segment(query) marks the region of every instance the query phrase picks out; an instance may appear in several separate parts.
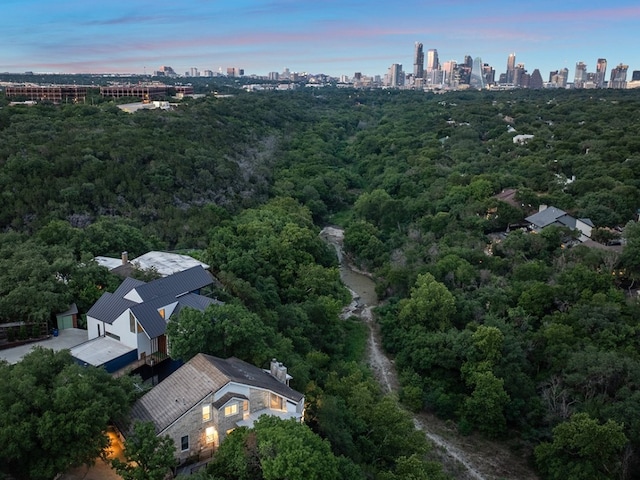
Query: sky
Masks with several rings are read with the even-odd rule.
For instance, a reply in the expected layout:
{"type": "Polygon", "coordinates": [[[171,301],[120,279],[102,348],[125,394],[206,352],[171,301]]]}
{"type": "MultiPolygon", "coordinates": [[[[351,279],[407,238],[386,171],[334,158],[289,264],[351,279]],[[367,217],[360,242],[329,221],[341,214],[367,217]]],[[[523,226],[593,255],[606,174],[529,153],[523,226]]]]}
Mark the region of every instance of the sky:
{"type": "Polygon", "coordinates": [[[412,72],[414,44],[421,41],[425,50],[436,48],[441,63],[450,60],[462,62],[465,55],[480,58],[494,67],[497,76],[505,71],[508,56],[512,51],[530,73],[537,67],[545,80],[550,71],[567,67],[572,81],[576,62],[585,61],[589,72],[595,71],[597,58],[606,58],[608,62],[607,78],[612,67],[620,63],[629,64],[629,72],[640,69],[640,2],[636,0],[539,0],[535,2],[521,2],[517,0],[318,0],[305,2],[296,0],[101,0],[1,0],[0,37],[0,72],[129,73],[151,73],[166,64],[181,74],[192,68],[226,72],[227,67],[243,68],[246,74],[264,75],[289,68],[292,72],[325,73],[331,75],[384,75],[392,63],[401,63],[406,72],[412,72]]]}

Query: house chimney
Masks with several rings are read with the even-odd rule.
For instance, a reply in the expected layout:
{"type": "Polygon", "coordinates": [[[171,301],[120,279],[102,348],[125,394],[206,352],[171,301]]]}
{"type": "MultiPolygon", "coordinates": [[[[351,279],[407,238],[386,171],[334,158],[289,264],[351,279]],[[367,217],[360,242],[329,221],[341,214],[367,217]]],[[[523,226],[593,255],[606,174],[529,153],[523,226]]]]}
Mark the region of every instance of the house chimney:
{"type": "Polygon", "coordinates": [[[279,362],[274,358],[271,362],[270,367],[270,371],[271,375],[275,377],[279,381],[284,384],[289,385],[288,375],[287,372],[287,368],[283,364],[279,362]]]}
{"type": "Polygon", "coordinates": [[[127,251],[123,251],[121,255],[122,260],[122,264],[125,265],[128,263],[128,253],[127,251]]]}
{"type": "Polygon", "coordinates": [[[547,209],[549,207],[545,204],[540,204],[539,207],[539,212],[541,212],[547,209]]]}

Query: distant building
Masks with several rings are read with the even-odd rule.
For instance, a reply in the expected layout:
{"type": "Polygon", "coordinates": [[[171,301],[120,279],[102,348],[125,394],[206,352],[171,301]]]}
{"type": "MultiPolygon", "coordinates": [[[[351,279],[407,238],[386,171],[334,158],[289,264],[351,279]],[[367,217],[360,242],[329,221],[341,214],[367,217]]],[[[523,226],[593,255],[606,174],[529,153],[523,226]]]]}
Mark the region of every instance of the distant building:
{"type": "Polygon", "coordinates": [[[511,53],[508,57],[506,74],[505,83],[510,84],[515,84],[515,65],[516,57],[515,53],[511,53]]]}
{"type": "Polygon", "coordinates": [[[607,64],[607,60],[603,58],[599,58],[597,62],[596,68],[595,83],[598,88],[604,88],[605,84],[607,64]]]}
{"type": "Polygon", "coordinates": [[[424,57],[423,44],[419,42],[415,42],[414,61],[414,68],[413,72],[414,78],[424,78],[424,57]]]}
{"type": "Polygon", "coordinates": [[[480,89],[484,89],[485,83],[483,72],[483,66],[482,61],[480,57],[476,57],[473,62],[473,65],[471,73],[469,85],[473,88],[480,89]]]}
{"type": "Polygon", "coordinates": [[[399,87],[404,85],[404,73],[402,69],[402,64],[392,64],[388,71],[387,78],[387,85],[393,87],[399,87]]]}
{"type": "Polygon", "coordinates": [[[511,84],[522,87],[528,87],[528,77],[524,64],[520,63],[515,66],[513,72],[513,78],[511,84]]]}
{"type": "Polygon", "coordinates": [[[495,71],[489,64],[485,63],[483,65],[483,74],[485,85],[491,85],[495,83],[495,71]]]}
{"type": "Polygon", "coordinates": [[[587,65],[583,62],[577,62],[574,77],[574,88],[583,88],[585,83],[587,80],[587,65]]]}
{"type": "Polygon", "coordinates": [[[77,103],[86,101],[87,87],[83,86],[69,85],[52,85],[46,86],[26,84],[24,85],[14,85],[6,87],[5,92],[7,98],[23,98],[29,101],[49,101],[53,103],[77,103]]]}
{"type": "Polygon", "coordinates": [[[531,89],[542,89],[544,85],[543,86],[543,82],[539,69],[535,69],[531,75],[529,79],[529,86],[527,86],[531,89]]]}
{"type": "Polygon", "coordinates": [[[130,85],[132,84],[114,85],[100,87],[100,96],[105,97],[119,98],[126,97],[140,97],[144,101],[148,101],[161,98],[167,95],[167,86],[162,84],[154,83],[152,84],[144,84],[130,85]]]}
{"type": "Polygon", "coordinates": [[[611,71],[611,75],[608,87],[616,89],[622,89],[626,88],[626,78],[628,69],[628,65],[624,65],[621,63],[611,71]]]}

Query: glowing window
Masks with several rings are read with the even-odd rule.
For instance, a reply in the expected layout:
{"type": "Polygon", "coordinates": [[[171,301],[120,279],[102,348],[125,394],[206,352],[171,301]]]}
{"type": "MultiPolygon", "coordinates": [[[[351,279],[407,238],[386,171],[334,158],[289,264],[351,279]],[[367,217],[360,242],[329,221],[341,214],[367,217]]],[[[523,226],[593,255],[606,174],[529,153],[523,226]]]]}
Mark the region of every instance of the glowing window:
{"type": "Polygon", "coordinates": [[[282,410],[284,409],[284,399],[281,397],[272,393],[270,399],[270,405],[271,409],[282,410]]]}
{"type": "Polygon", "coordinates": [[[216,432],[214,427],[207,427],[205,431],[206,441],[207,444],[214,443],[215,439],[215,436],[216,432]]]}
{"type": "Polygon", "coordinates": [[[165,319],[165,309],[163,308],[159,310],[159,313],[162,318],[165,319]]]}
{"type": "Polygon", "coordinates": [[[209,405],[204,405],[202,408],[202,421],[205,422],[210,420],[211,418],[211,406],[209,405]]]}
{"type": "Polygon", "coordinates": [[[234,415],[238,413],[238,404],[236,403],[234,403],[227,406],[226,406],[224,410],[225,416],[229,416],[234,415]]]}

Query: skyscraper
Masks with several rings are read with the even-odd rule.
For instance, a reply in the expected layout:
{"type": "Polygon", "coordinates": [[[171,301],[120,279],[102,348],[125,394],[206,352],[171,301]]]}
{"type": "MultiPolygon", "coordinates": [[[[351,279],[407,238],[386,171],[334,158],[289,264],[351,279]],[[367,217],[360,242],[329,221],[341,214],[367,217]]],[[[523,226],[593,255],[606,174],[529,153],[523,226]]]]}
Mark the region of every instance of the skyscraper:
{"type": "Polygon", "coordinates": [[[438,70],[439,68],[439,63],[437,49],[429,49],[427,53],[427,71],[438,70]]]}
{"type": "Polygon", "coordinates": [[[532,89],[542,89],[543,87],[543,80],[541,75],[539,69],[535,69],[531,75],[529,79],[529,88],[532,89]]]}
{"type": "Polygon", "coordinates": [[[483,71],[483,65],[482,61],[480,57],[476,57],[473,62],[473,65],[470,78],[469,85],[473,88],[479,89],[479,90],[483,89],[485,85],[483,71]]]}
{"type": "Polygon", "coordinates": [[[587,65],[583,62],[577,62],[574,77],[574,88],[582,88],[587,79],[587,65]]]}
{"type": "Polygon", "coordinates": [[[413,74],[415,79],[424,77],[424,57],[423,44],[419,42],[415,42],[414,65],[414,69],[413,74]]]}
{"type": "Polygon", "coordinates": [[[393,87],[404,86],[404,73],[402,70],[402,64],[392,64],[388,72],[388,85],[393,87]]]}
{"type": "Polygon", "coordinates": [[[516,57],[515,53],[511,53],[508,57],[507,66],[506,79],[506,83],[509,84],[513,84],[514,82],[515,70],[516,63],[515,65],[516,57]]]}
{"type": "Polygon", "coordinates": [[[622,89],[626,88],[626,78],[628,69],[628,65],[624,65],[621,63],[611,71],[611,75],[610,80],[608,86],[610,88],[622,89]]]}
{"type": "Polygon", "coordinates": [[[599,58],[597,61],[595,83],[598,88],[604,88],[605,78],[606,78],[607,60],[603,58],[599,58]]]}

